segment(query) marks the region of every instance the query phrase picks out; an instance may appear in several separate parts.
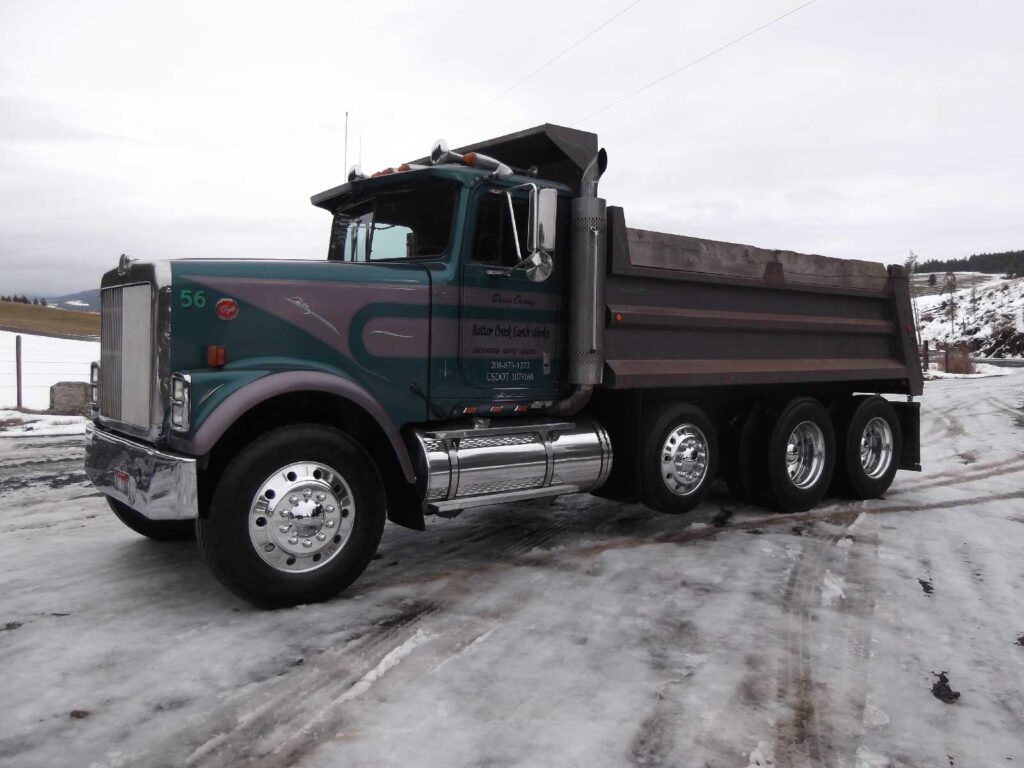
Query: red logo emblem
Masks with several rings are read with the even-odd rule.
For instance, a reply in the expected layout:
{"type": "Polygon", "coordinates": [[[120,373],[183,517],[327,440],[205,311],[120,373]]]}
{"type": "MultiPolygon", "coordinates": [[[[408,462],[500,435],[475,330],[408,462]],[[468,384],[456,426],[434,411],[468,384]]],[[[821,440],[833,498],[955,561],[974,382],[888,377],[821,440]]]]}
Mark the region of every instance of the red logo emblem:
{"type": "Polygon", "coordinates": [[[239,309],[237,303],[232,298],[222,298],[217,303],[215,308],[217,316],[223,320],[232,320],[237,317],[239,309]]]}

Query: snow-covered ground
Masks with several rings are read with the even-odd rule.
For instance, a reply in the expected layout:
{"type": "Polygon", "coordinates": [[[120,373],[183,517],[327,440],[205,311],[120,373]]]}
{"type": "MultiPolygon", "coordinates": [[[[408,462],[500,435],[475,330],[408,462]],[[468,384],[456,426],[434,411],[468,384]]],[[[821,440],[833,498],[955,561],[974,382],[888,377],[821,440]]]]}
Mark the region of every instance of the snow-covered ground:
{"type": "Polygon", "coordinates": [[[36,410],[46,410],[49,406],[49,387],[59,381],[89,381],[90,363],[99,359],[99,342],[65,339],[4,331],[0,330],[0,408],[10,408],[16,405],[16,386],[15,339],[19,334],[22,338],[23,384],[23,407],[36,410]]]}
{"type": "MultiPolygon", "coordinates": [[[[958,286],[969,285],[954,292],[956,314],[952,326],[947,311],[950,293],[936,293],[918,296],[916,303],[922,339],[933,343],[964,342],[972,343],[972,349],[984,350],[992,346],[993,338],[1007,327],[1017,334],[1024,333],[1024,278],[1003,278],[997,275],[987,275],[980,273],[957,273],[958,286]],[[976,301],[972,304],[972,294],[976,301]]],[[[921,275],[914,281],[920,290],[929,290],[921,275]]],[[[937,282],[941,286],[944,276],[939,274],[937,282]]]]}
{"type": "Polygon", "coordinates": [[[328,604],[261,612],[227,594],[206,571],[194,544],[156,544],[123,528],[84,479],[77,438],[0,437],[0,692],[0,766],[439,766],[775,766],[779,768],[1022,765],[1024,747],[1024,374],[994,378],[929,382],[923,402],[923,474],[901,473],[886,498],[865,503],[834,500],[809,513],[781,517],[716,495],[691,517],[676,517],[584,496],[493,507],[430,523],[423,534],[388,525],[379,556],[351,590],[328,604]]]}
{"type": "Polygon", "coordinates": [[[25,436],[42,437],[84,435],[86,420],[83,416],[54,415],[31,413],[0,409],[0,437],[21,437],[25,436]]]}

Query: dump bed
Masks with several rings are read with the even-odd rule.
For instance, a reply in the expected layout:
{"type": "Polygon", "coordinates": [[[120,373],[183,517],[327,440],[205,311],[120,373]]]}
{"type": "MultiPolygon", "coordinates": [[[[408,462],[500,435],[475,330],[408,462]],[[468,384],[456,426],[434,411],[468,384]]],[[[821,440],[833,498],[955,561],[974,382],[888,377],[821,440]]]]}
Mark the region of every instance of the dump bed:
{"type": "Polygon", "coordinates": [[[627,228],[622,208],[608,208],[609,271],[607,277],[606,386],[613,388],[687,387],[717,385],[765,385],[816,382],[851,382],[864,391],[920,395],[922,384],[906,272],[902,267],[781,251],[627,228]]]}

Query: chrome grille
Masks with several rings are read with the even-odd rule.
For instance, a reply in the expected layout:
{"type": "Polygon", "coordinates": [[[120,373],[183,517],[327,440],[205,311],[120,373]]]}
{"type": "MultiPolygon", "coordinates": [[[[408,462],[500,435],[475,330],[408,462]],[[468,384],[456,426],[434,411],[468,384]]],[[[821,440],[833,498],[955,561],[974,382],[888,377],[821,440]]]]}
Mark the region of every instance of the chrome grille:
{"type": "Polygon", "coordinates": [[[99,396],[101,416],[114,421],[146,429],[150,426],[150,407],[153,389],[153,368],[152,287],[148,283],[106,288],[101,293],[101,366],[99,396]]]}

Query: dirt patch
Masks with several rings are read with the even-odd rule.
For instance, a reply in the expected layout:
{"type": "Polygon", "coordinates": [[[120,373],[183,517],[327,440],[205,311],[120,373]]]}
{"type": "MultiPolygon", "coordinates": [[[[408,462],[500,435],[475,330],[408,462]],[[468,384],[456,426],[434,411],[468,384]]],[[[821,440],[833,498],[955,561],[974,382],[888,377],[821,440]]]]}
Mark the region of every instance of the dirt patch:
{"type": "Polygon", "coordinates": [[[78,709],[74,709],[69,712],[69,717],[73,719],[84,719],[90,716],[91,712],[87,710],[78,709]]]}
{"type": "Polygon", "coordinates": [[[95,338],[99,336],[100,328],[100,313],[79,312],[60,308],[35,306],[9,302],[0,302],[0,329],[18,333],[27,333],[65,338],[95,338]]]}
{"type": "Polygon", "coordinates": [[[948,704],[953,704],[960,698],[961,693],[952,689],[949,683],[947,672],[943,671],[939,673],[931,673],[937,677],[931,689],[934,696],[941,701],[948,704]]]}
{"type": "Polygon", "coordinates": [[[957,454],[963,464],[967,465],[972,464],[977,462],[977,458],[974,453],[965,451],[957,454]]]}
{"type": "Polygon", "coordinates": [[[23,626],[22,622],[12,621],[13,622],[8,622],[1,626],[0,627],[0,631],[12,631],[17,629],[23,626]]]}
{"type": "Polygon", "coordinates": [[[1024,646],[1024,633],[1017,638],[1016,643],[1017,645],[1024,646]]]}
{"type": "Polygon", "coordinates": [[[921,579],[918,579],[920,585],[925,594],[929,595],[933,593],[934,589],[933,584],[929,581],[921,579]]]}
{"type": "Polygon", "coordinates": [[[726,526],[733,515],[733,510],[723,507],[710,521],[714,527],[721,528],[726,526]]]}

